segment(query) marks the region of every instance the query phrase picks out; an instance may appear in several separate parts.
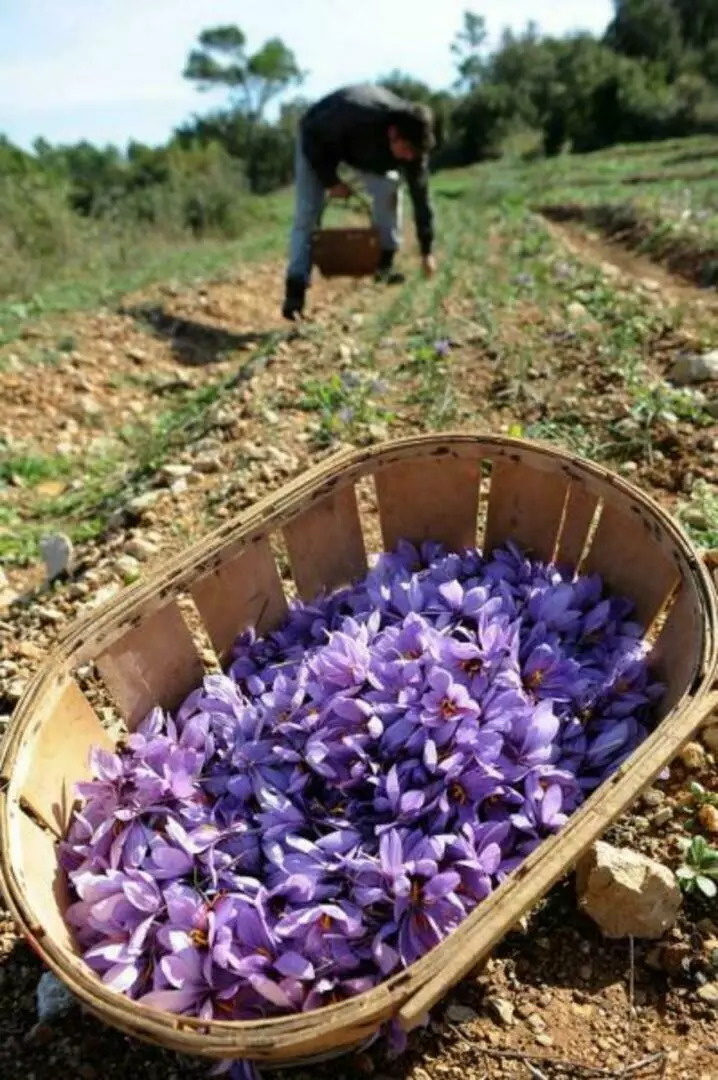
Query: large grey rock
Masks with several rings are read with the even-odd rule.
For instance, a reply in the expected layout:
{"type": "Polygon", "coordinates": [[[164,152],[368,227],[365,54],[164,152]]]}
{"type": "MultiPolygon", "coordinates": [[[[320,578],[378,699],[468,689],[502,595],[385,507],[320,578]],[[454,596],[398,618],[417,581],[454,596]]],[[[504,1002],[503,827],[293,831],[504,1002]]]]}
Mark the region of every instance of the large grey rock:
{"type": "Polygon", "coordinates": [[[718,350],[703,354],[685,354],[677,357],[670,372],[670,378],[679,385],[684,385],[714,380],[718,381],[718,350]]]}
{"type": "Polygon", "coordinates": [[[577,866],[577,888],[579,905],[598,925],[604,935],[610,938],[660,938],[675,922],[682,903],[682,896],[676,877],[667,867],[630,849],[619,849],[599,840],[577,866]]]}
{"type": "Polygon", "coordinates": [[[73,556],[73,545],[71,539],[64,533],[45,535],[40,539],[39,546],[41,556],[45,564],[47,581],[51,582],[70,570],[73,556]]]}

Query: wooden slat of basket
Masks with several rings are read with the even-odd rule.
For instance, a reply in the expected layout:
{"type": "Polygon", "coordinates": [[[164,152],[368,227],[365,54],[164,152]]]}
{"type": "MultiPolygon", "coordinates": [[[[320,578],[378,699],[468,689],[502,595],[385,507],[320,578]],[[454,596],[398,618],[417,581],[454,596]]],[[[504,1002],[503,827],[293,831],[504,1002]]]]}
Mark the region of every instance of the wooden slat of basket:
{"type": "Polygon", "coordinates": [[[376,485],[384,549],[392,550],[401,538],[416,543],[432,540],[444,544],[448,549],[456,551],[475,545],[476,537],[481,467],[478,461],[447,457],[390,464],[376,473],[376,485]]]}
{"type": "Polygon", "coordinates": [[[347,485],[312,505],[284,528],[284,535],[288,550],[293,577],[300,596],[306,600],[311,600],[324,590],[330,590],[357,580],[366,573],[367,565],[366,553],[354,485],[347,485]]]}
{"type": "Polygon", "coordinates": [[[632,597],[635,602],[638,621],[648,628],[680,580],[678,566],[659,544],[654,525],[636,506],[632,511],[619,504],[606,501],[583,568],[586,573],[599,573],[613,593],[632,597]]]}
{"type": "Polygon", "coordinates": [[[205,670],[189,630],[176,603],[170,602],[128,631],[97,658],[97,666],[103,679],[132,731],[156,704],[171,710],[179,705],[191,690],[201,682],[205,670]]]}
{"type": "Polygon", "coordinates": [[[20,796],[38,818],[60,838],[64,837],[76,802],[75,783],[91,778],[88,749],[93,746],[113,750],[113,742],[75,681],[70,679],[47,707],[51,720],[40,725],[32,742],[32,753],[25,756],[23,764],[28,768],[20,787],[20,796]]]}
{"type": "Polygon", "coordinates": [[[563,524],[556,553],[556,563],[576,568],[580,562],[597,508],[599,500],[595,494],[589,491],[579,482],[575,481],[570,484],[563,524]]]}
{"type": "Polygon", "coordinates": [[[651,663],[667,688],[659,705],[658,716],[663,717],[677,704],[686,686],[691,684],[697,675],[696,657],[700,656],[702,639],[705,631],[702,614],[695,593],[683,584],[657,639],[651,654],[651,663]]]}
{"type": "Polygon", "coordinates": [[[535,557],[548,561],[553,558],[562,518],[568,486],[568,479],[561,471],[529,468],[519,460],[503,459],[495,463],[492,469],[484,547],[487,554],[508,540],[514,541],[535,557]]]}
{"type": "Polygon", "coordinates": [[[19,811],[14,813],[10,828],[15,832],[17,841],[13,846],[15,872],[22,883],[34,915],[28,924],[35,938],[41,940],[48,936],[61,949],[70,954],[76,953],[77,949],[64,918],[70,899],[66,876],[59,868],[57,860],[57,837],[31,818],[28,814],[19,811]],[[54,867],[54,872],[50,875],[47,870],[54,867]]]}
{"type": "Polygon", "coordinates": [[[259,635],[278,627],[287,614],[287,603],[274,557],[267,539],[260,539],[239,554],[217,566],[212,572],[198,579],[191,587],[191,593],[218,656],[222,662],[226,661],[236,638],[240,632],[248,627],[254,627],[259,635]]]}

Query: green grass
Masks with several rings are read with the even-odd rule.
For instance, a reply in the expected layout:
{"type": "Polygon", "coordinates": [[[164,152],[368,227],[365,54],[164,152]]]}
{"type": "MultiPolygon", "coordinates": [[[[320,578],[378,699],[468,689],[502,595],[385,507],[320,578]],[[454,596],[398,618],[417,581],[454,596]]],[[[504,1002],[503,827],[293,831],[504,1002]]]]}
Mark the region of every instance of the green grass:
{"type": "Polygon", "coordinates": [[[158,282],[171,281],[178,283],[193,282],[216,277],[249,262],[278,255],[284,251],[292,204],[290,193],[282,192],[272,196],[254,198],[252,217],[243,236],[234,242],[221,239],[177,242],[148,235],[146,240],[120,246],[113,245],[88,252],[85,270],[74,264],[66,274],[54,268],[43,277],[39,286],[29,294],[0,298],[0,346],[15,339],[27,321],[40,317],[114,304],[122,295],[158,282]]]}

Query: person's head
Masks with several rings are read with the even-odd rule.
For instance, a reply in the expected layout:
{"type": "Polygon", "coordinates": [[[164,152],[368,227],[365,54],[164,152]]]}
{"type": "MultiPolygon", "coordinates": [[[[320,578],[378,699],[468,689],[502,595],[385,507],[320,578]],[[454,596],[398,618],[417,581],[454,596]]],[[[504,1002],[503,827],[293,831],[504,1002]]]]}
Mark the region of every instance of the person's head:
{"type": "Polygon", "coordinates": [[[389,141],[392,154],[397,160],[410,161],[428,154],[435,144],[433,129],[433,116],[431,111],[427,106],[416,104],[405,114],[401,114],[388,128],[389,141]]]}

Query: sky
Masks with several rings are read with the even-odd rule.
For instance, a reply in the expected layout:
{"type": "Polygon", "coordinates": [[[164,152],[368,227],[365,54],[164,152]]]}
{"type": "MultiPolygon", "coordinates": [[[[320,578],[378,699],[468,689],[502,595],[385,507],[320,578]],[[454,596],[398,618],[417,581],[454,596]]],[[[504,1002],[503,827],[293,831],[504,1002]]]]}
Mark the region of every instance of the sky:
{"type": "Polygon", "coordinates": [[[576,0],[553,0],[549,5],[535,0],[502,0],[501,4],[467,0],[0,0],[0,132],[27,149],[39,135],[56,144],[81,140],[125,146],[130,137],[153,145],[165,141],[177,123],[224,103],[221,94],[199,92],[181,76],[186,57],[203,27],[235,23],[246,33],[251,51],[271,36],[281,36],[308,74],[300,95],[312,100],[343,84],[372,80],[399,68],[438,88],[450,86],[454,78],[450,48],[467,6],[486,16],[490,35],[495,39],[505,25],[520,30],[532,17],[547,34],[577,29],[603,30],[612,15],[612,0],[590,0],[578,17],[576,0]]]}

